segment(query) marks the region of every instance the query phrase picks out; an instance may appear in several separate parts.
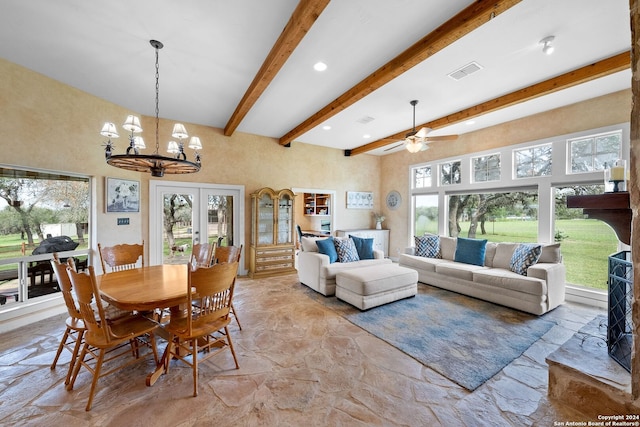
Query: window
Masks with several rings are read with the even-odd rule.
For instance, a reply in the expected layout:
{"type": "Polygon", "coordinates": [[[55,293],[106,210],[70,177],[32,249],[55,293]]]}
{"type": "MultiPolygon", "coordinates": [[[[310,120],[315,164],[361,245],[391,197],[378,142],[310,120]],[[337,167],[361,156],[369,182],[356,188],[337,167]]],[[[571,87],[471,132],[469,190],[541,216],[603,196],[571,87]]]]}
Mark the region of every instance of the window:
{"type": "Polygon", "coordinates": [[[622,131],[618,131],[592,136],[568,140],[569,147],[570,167],[570,173],[581,173],[606,169],[606,165],[612,165],[614,161],[621,157],[622,131]]]}
{"type": "Polygon", "coordinates": [[[454,161],[440,164],[441,180],[441,185],[446,185],[457,184],[461,183],[461,161],[457,160],[459,161],[454,161]]]}
{"type": "Polygon", "coordinates": [[[90,204],[90,185],[89,178],[37,171],[30,171],[0,166],[0,306],[9,309],[27,301],[60,291],[49,262],[52,252],[72,251],[77,267],[81,270],[87,263],[87,258],[90,204]]]}
{"type": "Polygon", "coordinates": [[[417,236],[423,236],[425,233],[438,234],[438,195],[415,195],[414,228],[414,234],[417,236]]]}
{"type": "Polygon", "coordinates": [[[524,178],[551,175],[552,169],[552,144],[546,144],[533,147],[516,150],[514,152],[515,178],[524,178]]]}
{"type": "Polygon", "coordinates": [[[424,166],[422,167],[418,167],[413,169],[413,182],[414,188],[426,188],[432,186],[431,170],[431,166],[424,166]]]}
{"type": "Polygon", "coordinates": [[[494,154],[492,155],[476,157],[472,158],[473,178],[474,182],[496,181],[500,180],[500,154],[494,154]]]}
{"type": "Polygon", "coordinates": [[[477,193],[448,196],[449,206],[449,216],[448,231],[450,236],[455,237],[459,235],[463,237],[486,239],[495,242],[537,242],[538,232],[537,191],[517,191],[513,192],[477,193]]]}
{"type": "Polygon", "coordinates": [[[608,269],[608,258],[610,254],[617,252],[618,244],[617,236],[611,227],[601,220],[585,218],[582,208],[567,208],[566,201],[567,196],[574,195],[602,194],[604,190],[603,185],[584,185],[580,186],[554,187],[555,205],[555,240],[561,243],[563,261],[566,267],[566,282],[570,284],[603,291],[607,291],[608,269]]]}

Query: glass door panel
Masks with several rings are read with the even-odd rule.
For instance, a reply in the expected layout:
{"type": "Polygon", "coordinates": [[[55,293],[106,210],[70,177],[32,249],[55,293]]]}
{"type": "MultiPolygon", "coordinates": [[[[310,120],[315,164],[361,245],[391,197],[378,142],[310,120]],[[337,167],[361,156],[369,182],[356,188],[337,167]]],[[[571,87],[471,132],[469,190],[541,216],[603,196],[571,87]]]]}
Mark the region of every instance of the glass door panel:
{"type": "Polygon", "coordinates": [[[174,193],[164,193],[162,196],[162,204],[163,208],[162,219],[162,264],[183,264],[187,262],[191,254],[193,244],[199,242],[199,234],[198,223],[194,219],[194,214],[197,210],[193,203],[198,203],[194,192],[183,191],[174,193]]]}
{"type": "Polygon", "coordinates": [[[207,196],[207,240],[211,243],[216,243],[221,246],[231,246],[235,245],[234,232],[234,196],[209,193],[207,196]]]}
{"type": "Polygon", "coordinates": [[[277,240],[278,244],[293,243],[293,238],[291,230],[293,229],[292,225],[293,217],[293,200],[288,195],[284,195],[279,199],[278,214],[278,233],[277,240]]]}
{"type": "Polygon", "coordinates": [[[258,216],[257,220],[258,232],[258,243],[265,245],[274,244],[274,216],[273,199],[268,193],[261,196],[258,202],[258,216]]]}

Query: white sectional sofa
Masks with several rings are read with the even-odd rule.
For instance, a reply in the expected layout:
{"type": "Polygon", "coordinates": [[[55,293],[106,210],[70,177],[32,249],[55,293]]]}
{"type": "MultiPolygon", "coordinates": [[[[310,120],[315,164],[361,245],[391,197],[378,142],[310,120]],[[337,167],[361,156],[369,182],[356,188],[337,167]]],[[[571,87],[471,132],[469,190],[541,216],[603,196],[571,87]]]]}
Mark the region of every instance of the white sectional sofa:
{"type": "Polygon", "coordinates": [[[417,271],[420,282],[538,315],[548,312],[564,302],[565,294],[565,278],[566,270],[561,257],[559,244],[541,244],[541,254],[536,263],[528,267],[525,275],[512,271],[511,260],[518,243],[486,243],[485,255],[483,265],[476,265],[456,261],[456,238],[440,236],[439,254],[433,258],[415,255],[415,247],[409,248],[399,257],[399,266],[411,268],[417,271]]]}
{"type": "Polygon", "coordinates": [[[331,296],[335,294],[336,284],[336,274],[339,272],[367,266],[393,263],[390,259],[384,257],[384,252],[380,250],[373,250],[374,259],[363,259],[358,261],[341,263],[342,262],[335,262],[331,263],[328,255],[318,252],[316,241],[324,238],[303,237],[301,240],[301,249],[298,255],[297,269],[300,282],[312,289],[326,296],[331,296]]]}

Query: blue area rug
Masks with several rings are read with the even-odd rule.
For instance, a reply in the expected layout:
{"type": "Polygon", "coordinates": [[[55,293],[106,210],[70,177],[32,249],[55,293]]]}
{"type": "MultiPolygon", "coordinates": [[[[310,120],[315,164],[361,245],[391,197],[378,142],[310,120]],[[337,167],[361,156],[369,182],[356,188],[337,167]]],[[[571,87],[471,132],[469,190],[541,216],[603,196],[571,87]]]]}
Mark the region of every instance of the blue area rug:
{"type": "Polygon", "coordinates": [[[325,297],[302,285],[307,295],[334,310],[353,323],[397,348],[466,389],[472,391],[481,385],[518,357],[555,325],[554,321],[472,298],[430,286],[418,284],[419,293],[414,297],[373,308],[364,312],[334,297],[325,297]]]}

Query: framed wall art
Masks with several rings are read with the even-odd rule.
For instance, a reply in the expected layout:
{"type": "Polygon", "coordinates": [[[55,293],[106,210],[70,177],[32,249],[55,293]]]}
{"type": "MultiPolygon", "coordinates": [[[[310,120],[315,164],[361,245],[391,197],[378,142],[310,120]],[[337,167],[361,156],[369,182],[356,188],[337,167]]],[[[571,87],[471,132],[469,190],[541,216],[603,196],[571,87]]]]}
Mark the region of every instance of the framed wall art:
{"type": "Polygon", "coordinates": [[[140,204],[140,182],[136,181],[117,178],[113,178],[107,177],[105,185],[105,199],[106,212],[139,212],[140,204]]]}
{"type": "Polygon", "coordinates": [[[346,208],[351,209],[373,209],[373,192],[347,192],[346,208]]]}

